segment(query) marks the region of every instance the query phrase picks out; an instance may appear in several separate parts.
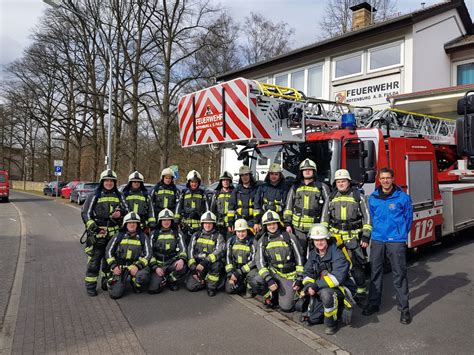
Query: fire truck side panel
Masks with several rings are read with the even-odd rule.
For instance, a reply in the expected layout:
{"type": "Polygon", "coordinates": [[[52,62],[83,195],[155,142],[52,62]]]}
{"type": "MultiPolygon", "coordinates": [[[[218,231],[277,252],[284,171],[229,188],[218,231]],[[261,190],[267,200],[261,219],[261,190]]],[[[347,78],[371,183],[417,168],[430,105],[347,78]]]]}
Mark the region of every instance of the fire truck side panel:
{"type": "Polygon", "coordinates": [[[444,219],[442,229],[442,235],[444,236],[458,232],[474,225],[474,185],[471,183],[464,183],[460,184],[450,184],[440,185],[440,188],[443,199],[443,215],[444,219]]]}

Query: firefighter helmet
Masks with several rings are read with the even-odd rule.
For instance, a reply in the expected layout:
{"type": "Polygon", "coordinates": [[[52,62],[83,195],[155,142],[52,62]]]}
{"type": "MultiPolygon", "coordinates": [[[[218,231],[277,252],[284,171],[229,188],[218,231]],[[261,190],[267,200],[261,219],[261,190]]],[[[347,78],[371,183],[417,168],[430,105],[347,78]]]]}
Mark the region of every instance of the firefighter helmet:
{"type": "Polygon", "coordinates": [[[264,225],[274,223],[281,223],[280,216],[274,211],[268,210],[270,211],[265,212],[262,218],[262,224],[264,225]]]}
{"type": "Polygon", "coordinates": [[[174,177],[174,173],[172,169],[170,168],[166,168],[162,170],[161,174],[161,178],[166,177],[164,176],[169,176],[174,177]]]}
{"type": "Polygon", "coordinates": [[[330,235],[328,229],[323,225],[319,223],[315,223],[311,228],[308,235],[310,239],[315,240],[329,239],[330,235]]]}
{"type": "Polygon", "coordinates": [[[203,223],[216,223],[217,219],[214,213],[207,211],[201,217],[200,222],[203,223]]]}
{"type": "Polygon", "coordinates": [[[104,170],[100,175],[100,181],[98,182],[101,182],[105,180],[117,180],[117,175],[113,170],[107,169],[109,170],[104,170]]]}
{"type": "Polygon", "coordinates": [[[144,179],[142,174],[137,171],[134,171],[134,172],[130,174],[128,178],[128,182],[136,181],[139,182],[144,182],[144,179]]]}
{"type": "Polygon", "coordinates": [[[134,222],[140,224],[141,222],[140,218],[138,214],[132,211],[133,212],[129,212],[124,218],[123,221],[123,226],[124,226],[128,223],[134,222]]]}
{"type": "Polygon", "coordinates": [[[174,215],[172,211],[166,208],[165,207],[158,215],[158,220],[162,220],[169,219],[173,220],[174,219],[174,215]]]}
{"type": "Polygon", "coordinates": [[[249,228],[247,221],[244,219],[240,219],[236,220],[234,225],[235,229],[235,231],[241,231],[248,230],[249,228]]]}
{"type": "Polygon", "coordinates": [[[187,175],[187,181],[194,180],[192,179],[196,179],[200,181],[201,181],[201,176],[199,172],[195,170],[191,170],[187,175]]]}
{"type": "Polygon", "coordinates": [[[299,168],[300,170],[304,170],[311,169],[315,171],[317,171],[317,168],[315,162],[308,158],[306,159],[300,163],[299,168]]]}
{"type": "Polygon", "coordinates": [[[350,181],[351,179],[350,173],[345,169],[340,169],[335,172],[334,180],[339,180],[346,179],[350,181]]]}
{"type": "Polygon", "coordinates": [[[283,170],[282,169],[281,165],[276,163],[272,163],[269,168],[268,171],[270,173],[282,173],[283,170]]]}
{"type": "Polygon", "coordinates": [[[242,165],[239,169],[239,175],[251,174],[251,170],[248,166],[244,165],[242,165]]]}
{"type": "Polygon", "coordinates": [[[232,179],[232,174],[227,171],[225,171],[220,175],[219,180],[231,180],[232,182],[233,177],[232,179]]]}

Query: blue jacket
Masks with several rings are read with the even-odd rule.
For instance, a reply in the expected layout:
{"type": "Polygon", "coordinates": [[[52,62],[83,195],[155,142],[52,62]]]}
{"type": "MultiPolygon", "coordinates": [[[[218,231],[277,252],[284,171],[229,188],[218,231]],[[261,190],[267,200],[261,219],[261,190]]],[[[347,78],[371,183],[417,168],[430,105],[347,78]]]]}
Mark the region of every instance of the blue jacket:
{"type": "Polygon", "coordinates": [[[410,232],[413,219],[413,210],[411,198],[397,186],[394,186],[395,191],[390,195],[385,198],[381,196],[381,188],[376,189],[369,197],[369,207],[372,218],[372,232],[371,239],[384,242],[407,242],[408,234],[410,232]]]}

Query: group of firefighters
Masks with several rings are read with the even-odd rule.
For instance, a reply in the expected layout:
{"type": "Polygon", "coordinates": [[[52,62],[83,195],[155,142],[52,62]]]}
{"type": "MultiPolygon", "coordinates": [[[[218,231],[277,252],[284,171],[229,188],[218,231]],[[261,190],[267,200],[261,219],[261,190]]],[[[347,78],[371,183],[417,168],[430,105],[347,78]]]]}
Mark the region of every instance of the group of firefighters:
{"type": "MultiPolygon", "coordinates": [[[[206,288],[211,298],[223,286],[228,293],[240,293],[247,297],[263,296],[265,307],[279,307],[283,312],[302,311],[302,319],[310,324],[325,323],[327,334],[335,334],[338,319],[349,322],[354,303],[364,304],[367,297],[365,270],[368,247],[372,231],[371,215],[383,213],[383,206],[377,210],[377,203],[370,207],[367,199],[352,182],[349,172],[343,169],[336,171],[332,188],[318,180],[316,163],[306,158],[300,164],[297,179],[290,185],[283,175],[281,166],[275,163],[271,165],[263,184],[257,184],[249,167],[244,165],[239,170],[239,184],[234,188],[231,173],[225,172],[221,175],[215,192],[209,200],[201,185],[201,175],[195,170],[188,172],[186,188],[180,193],[174,182],[174,171],[168,167],[162,171],[160,180],[149,195],[144,185],[143,175],[136,171],[131,174],[122,193],[117,190],[117,174],[110,169],[101,173],[99,186],[94,194],[88,197],[82,211],[82,217],[86,226],[87,236],[85,251],[88,257],[85,281],[88,296],[96,296],[99,277],[102,289],[108,291],[111,298],[122,297],[128,284],[139,294],[146,285],[149,293],[159,293],[166,287],[173,291],[178,290],[182,279],[190,292],[206,288]]],[[[363,313],[367,315],[377,312],[380,304],[382,280],[379,274],[377,279],[371,280],[371,293],[363,313]]],[[[402,313],[401,322],[407,324],[411,319],[408,312],[408,287],[403,284],[397,296],[402,313]]],[[[399,190],[387,191],[381,185],[379,193],[389,197],[399,190]]],[[[400,282],[406,282],[406,267],[400,271],[400,282]]],[[[384,175],[393,177],[393,171],[387,168],[384,175]]],[[[377,260],[383,262],[384,254],[377,260]]]]}

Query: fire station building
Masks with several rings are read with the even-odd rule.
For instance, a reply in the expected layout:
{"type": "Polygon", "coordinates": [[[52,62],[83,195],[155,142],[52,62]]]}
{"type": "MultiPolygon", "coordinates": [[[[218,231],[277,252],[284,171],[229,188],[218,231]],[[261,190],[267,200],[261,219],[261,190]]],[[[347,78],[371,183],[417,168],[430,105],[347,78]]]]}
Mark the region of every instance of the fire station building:
{"type": "Polygon", "coordinates": [[[348,103],[355,106],[370,106],[377,110],[395,103],[399,109],[453,117],[457,99],[463,95],[467,89],[474,89],[474,25],[463,0],[451,0],[377,23],[371,24],[372,12],[377,11],[366,2],[352,7],[353,15],[352,31],[290,52],[219,76],[217,81],[225,81],[238,77],[243,77],[273,84],[292,87],[302,91],[308,96],[348,103]]]}

